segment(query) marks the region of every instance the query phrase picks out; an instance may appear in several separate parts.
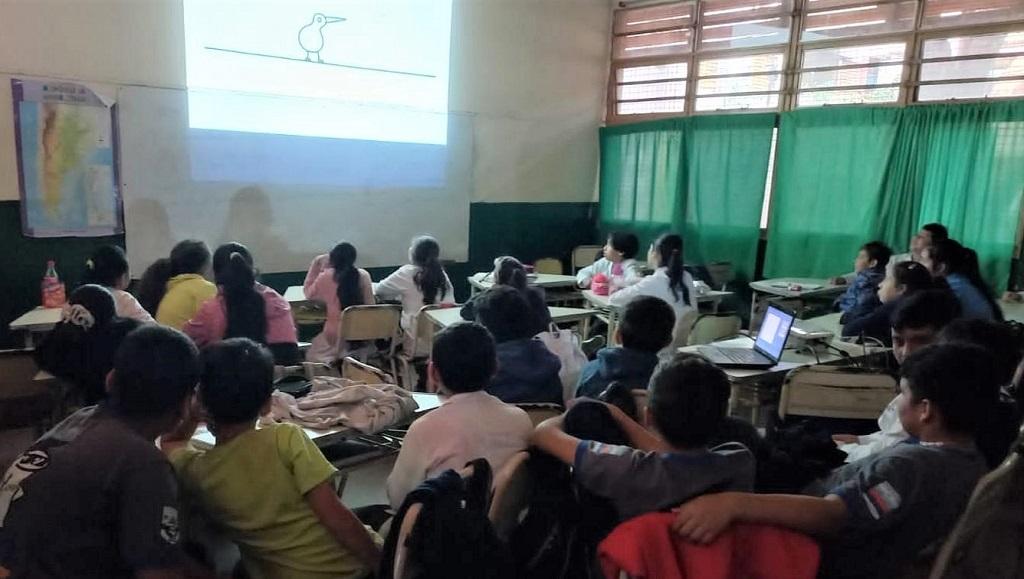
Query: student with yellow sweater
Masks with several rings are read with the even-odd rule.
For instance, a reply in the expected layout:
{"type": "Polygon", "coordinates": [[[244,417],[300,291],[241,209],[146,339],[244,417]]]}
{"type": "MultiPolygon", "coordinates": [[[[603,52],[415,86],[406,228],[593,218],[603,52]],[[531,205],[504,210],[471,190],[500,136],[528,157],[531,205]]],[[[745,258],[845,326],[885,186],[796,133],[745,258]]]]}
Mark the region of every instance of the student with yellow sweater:
{"type": "Polygon", "coordinates": [[[363,578],[378,567],[381,540],[341,503],[331,482],[337,472],[299,426],[284,423],[255,428],[258,416],[269,409],[273,387],[273,361],[268,349],[247,338],[232,338],[208,346],[202,351],[199,399],[217,443],[212,449],[201,451],[187,445],[194,433],[198,412],[190,412],[176,432],[163,437],[160,444],[173,465],[181,483],[208,516],[223,527],[241,551],[244,566],[252,579],[300,579],[363,578]]]}
{"type": "Polygon", "coordinates": [[[153,314],[158,323],[181,330],[195,314],[203,303],[217,295],[217,287],[204,277],[211,265],[211,252],[204,242],[196,240],[184,240],[175,245],[168,258],[163,258],[153,263],[144,273],[140,283],[139,300],[143,307],[153,314]]]}

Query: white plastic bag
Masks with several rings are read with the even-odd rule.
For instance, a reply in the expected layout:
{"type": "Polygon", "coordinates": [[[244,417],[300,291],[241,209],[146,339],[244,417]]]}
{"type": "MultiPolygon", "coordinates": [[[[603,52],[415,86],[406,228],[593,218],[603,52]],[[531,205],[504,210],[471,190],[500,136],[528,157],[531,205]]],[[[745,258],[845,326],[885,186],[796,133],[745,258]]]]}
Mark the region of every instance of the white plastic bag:
{"type": "Polygon", "coordinates": [[[545,344],[548,349],[559,358],[561,365],[559,375],[563,388],[563,402],[567,402],[574,397],[576,385],[583,367],[588,361],[582,349],[580,336],[569,329],[560,329],[552,323],[549,331],[542,332],[534,337],[545,344]]]}

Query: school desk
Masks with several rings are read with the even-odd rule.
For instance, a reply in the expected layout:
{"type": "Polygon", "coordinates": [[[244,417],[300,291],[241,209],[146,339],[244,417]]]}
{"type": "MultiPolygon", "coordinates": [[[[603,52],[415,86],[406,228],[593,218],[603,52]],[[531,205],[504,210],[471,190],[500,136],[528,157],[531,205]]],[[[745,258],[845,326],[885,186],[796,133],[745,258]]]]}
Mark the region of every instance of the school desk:
{"type": "MultiPolygon", "coordinates": [[[[552,318],[552,322],[556,324],[566,324],[578,322],[582,322],[586,323],[596,312],[590,309],[558,307],[552,306],[548,308],[552,318]]],[[[439,330],[463,321],[460,312],[461,308],[457,307],[428,310],[424,313],[439,330]]]]}
{"type": "MultiPolygon", "coordinates": [[[[531,274],[528,278],[528,285],[548,289],[574,289],[576,286],[576,280],[575,276],[568,275],[546,274],[531,274]]],[[[488,289],[494,285],[491,272],[481,272],[470,276],[467,279],[474,294],[480,291],[488,289]]]]}
{"type": "MultiPolygon", "coordinates": [[[[601,317],[608,327],[606,341],[607,345],[613,345],[613,338],[621,308],[615,307],[610,304],[609,296],[596,294],[591,290],[582,290],[582,295],[588,306],[601,312],[601,317]]],[[[703,294],[698,294],[697,299],[698,304],[711,303],[712,313],[717,313],[722,300],[735,294],[730,291],[709,290],[703,294]]]]}
{"type": "Polygon", "coordinates": [[[27,312],[10,323],[9,326],[10,330],[16,332],[24,332],[24,343],[26,351],[34,348],[34,334],[45,333],[50,331],[61,319],[62,308],[46,308],[38,307],[27,312]]]}

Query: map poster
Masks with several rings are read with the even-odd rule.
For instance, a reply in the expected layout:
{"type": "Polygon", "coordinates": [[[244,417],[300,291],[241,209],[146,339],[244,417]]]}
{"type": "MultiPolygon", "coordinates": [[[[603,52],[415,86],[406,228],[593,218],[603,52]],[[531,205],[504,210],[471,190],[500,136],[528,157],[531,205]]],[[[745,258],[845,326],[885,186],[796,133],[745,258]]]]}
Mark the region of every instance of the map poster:
{"type": "Polygon", "coordinates": [[[118,176],[116,129],[116,107],[107,104],[89,88],[74,83],[11,79],[23,231],[28,237],[105,236],[124,232],[118,176]]]}

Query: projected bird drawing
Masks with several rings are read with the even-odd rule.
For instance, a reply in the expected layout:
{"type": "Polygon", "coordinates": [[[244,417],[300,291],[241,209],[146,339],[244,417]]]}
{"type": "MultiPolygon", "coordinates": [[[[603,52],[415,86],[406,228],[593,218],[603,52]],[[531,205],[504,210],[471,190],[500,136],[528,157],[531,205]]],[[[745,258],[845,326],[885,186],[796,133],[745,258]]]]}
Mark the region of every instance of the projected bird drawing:
{"type": "Polygon", "coordinates": [[[323,63],[320,53],[324,46],[325,40],[323,33],[323,29],[330,24],[344,21],[347,19],[338,17],[326,16],[321,13],[314,14],[310,23],[302,27],[298,33],[298,41],[301,47],[306,53],[305,60],[312,62],[314,57],[318,63],[323,63]]]}

